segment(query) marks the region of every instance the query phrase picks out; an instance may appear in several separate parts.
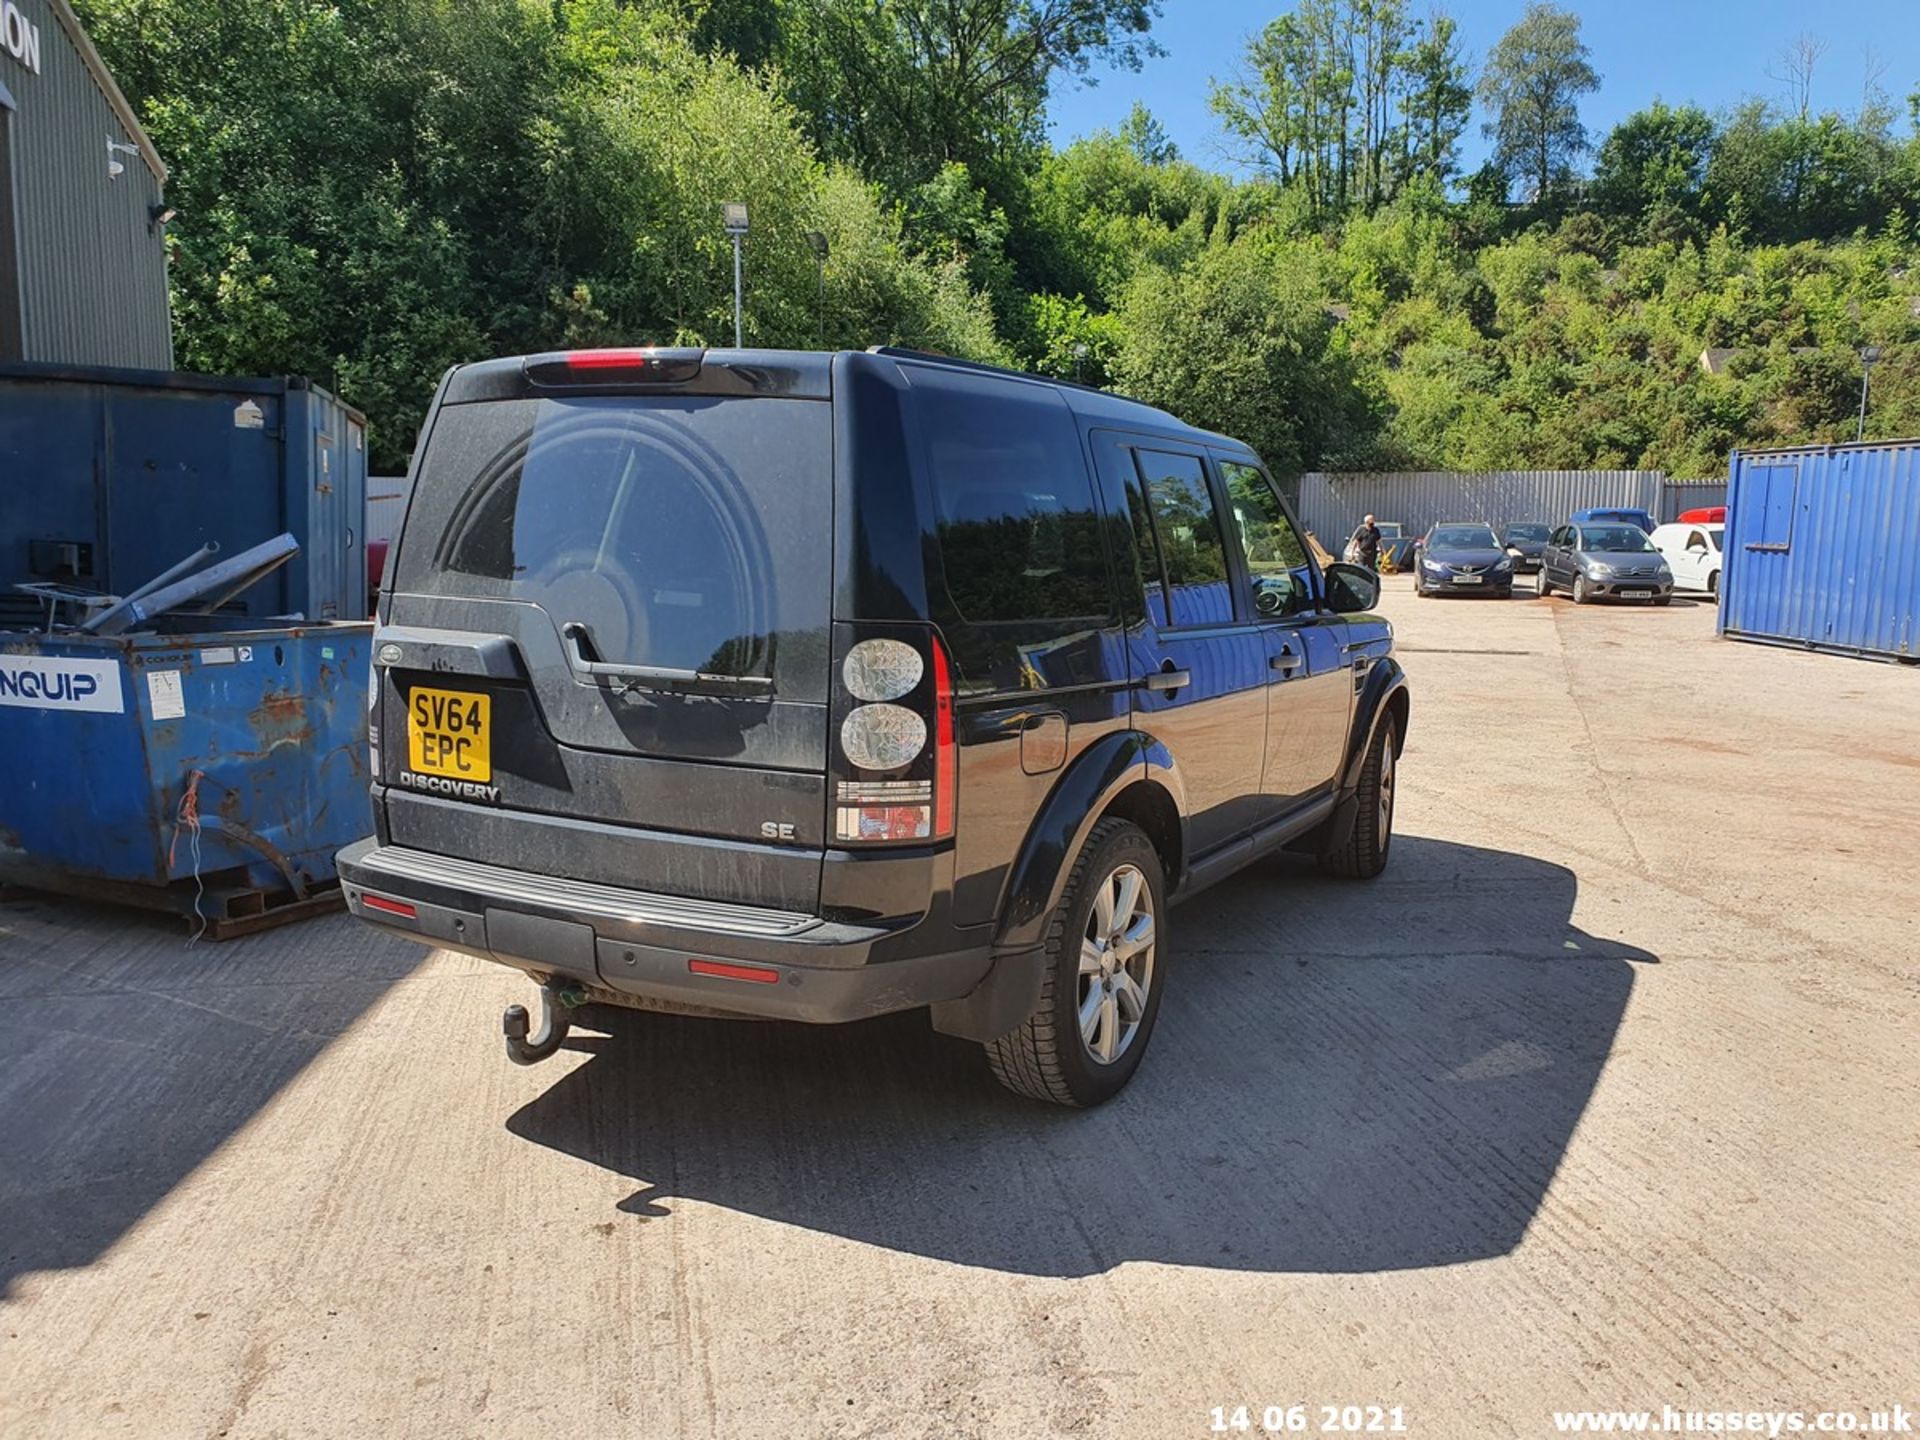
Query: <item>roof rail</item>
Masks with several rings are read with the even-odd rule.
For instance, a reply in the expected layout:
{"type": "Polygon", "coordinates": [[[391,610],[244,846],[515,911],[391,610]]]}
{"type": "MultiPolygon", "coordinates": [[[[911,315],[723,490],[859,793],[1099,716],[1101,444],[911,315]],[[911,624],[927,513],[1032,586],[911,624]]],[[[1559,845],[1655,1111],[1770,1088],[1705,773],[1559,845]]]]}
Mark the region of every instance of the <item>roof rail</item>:
{"type": "Polygon", "coordinates": [[[1041,383],[1066,386],[1109,397],[1144,404],[1128,396],[1075,381],[1029,371],[1017,370],[984,362],[970,360],[941,353],[894,345],[872,345],[866,353],[894,358],[928,362],[979,372],[1014,378],[1029,379],[1041,383]]]}

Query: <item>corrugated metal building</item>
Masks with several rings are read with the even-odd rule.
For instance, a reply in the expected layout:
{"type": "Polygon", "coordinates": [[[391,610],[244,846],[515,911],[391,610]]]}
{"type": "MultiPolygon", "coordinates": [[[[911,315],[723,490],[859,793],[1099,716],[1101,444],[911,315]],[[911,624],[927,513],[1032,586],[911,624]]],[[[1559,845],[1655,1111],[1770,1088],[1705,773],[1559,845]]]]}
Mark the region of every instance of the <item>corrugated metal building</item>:
{"type": "Polygon", "coordinates": [[[1885,659],[1920,663],[1920,440],[1735,453],[1731,463],[1718,627],[1724,635],[1885,659]]]}
{"type": "Polygon", "coordinates": [[[164,166],[66,0],[0,0],[0,363],[19,360],[169,370],[173,363],[164,242],[164,166]]]}
{"type": "Polygon", "coordinates": [[[1619,506],[1645,509],[1658,518],[1662,512],[1664,473],[1657,471],[1521,471],[1517,472],[1428,472],[1310,473],[1301,478],[1299,504],[1302,521],[1335,554],[1366,514],[1401,523],[1409,534],[1419,534],[1438,521],[1482,520],[1496,527],[1523,521],[1557,523],[1582,508],[1619,506]]]}

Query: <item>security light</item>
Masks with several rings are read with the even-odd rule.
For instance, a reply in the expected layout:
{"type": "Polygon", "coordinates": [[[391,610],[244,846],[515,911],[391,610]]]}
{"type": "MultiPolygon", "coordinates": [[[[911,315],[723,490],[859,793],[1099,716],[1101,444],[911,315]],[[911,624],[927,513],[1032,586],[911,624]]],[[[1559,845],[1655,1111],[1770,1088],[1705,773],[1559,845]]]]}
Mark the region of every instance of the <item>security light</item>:
{"type": "Polygon", "coordinates": [[[106,141],[109,179],[118,179],[125,171],[125,166],[117,157],[121,154],[134,155],[139,153],[137,145],[117,141],[108,134],[106,141]]]}
{"type": "Polygon", "coordinates": [[[723,226],[728,235],[745,235],[749,227],[747,205],[741,202],[727,202],[722,204],[723,226]]]}

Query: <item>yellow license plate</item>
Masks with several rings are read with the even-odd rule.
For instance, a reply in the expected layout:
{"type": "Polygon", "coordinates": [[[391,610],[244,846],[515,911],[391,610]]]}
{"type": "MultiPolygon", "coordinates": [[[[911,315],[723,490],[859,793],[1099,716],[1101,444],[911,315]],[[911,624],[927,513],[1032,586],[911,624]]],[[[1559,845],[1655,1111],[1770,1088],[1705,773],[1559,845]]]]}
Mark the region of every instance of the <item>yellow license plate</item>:
{"type": "Polygon", "coordinates": [[[491,781],[490,736],[490,697],[483,694],[436,689],[415,688],[409,697],[408,730],[409,767],[415,772],[481,783],[491,781]]]}

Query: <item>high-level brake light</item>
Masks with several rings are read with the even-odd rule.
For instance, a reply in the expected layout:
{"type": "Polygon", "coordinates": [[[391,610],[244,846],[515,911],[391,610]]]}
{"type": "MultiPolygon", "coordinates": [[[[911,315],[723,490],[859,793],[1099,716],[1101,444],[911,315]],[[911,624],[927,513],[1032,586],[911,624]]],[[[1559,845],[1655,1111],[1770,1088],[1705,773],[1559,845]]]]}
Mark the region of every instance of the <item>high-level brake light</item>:
{"type": "Polygon", "coordinates": [[[639,384],[676,384],[695,378],[702,369],[705,351],[694,347],[665,348],[598,348],[534,356],[525,362],[524,370],[530,382],[545,387],[629,382],[639,384]]]}

